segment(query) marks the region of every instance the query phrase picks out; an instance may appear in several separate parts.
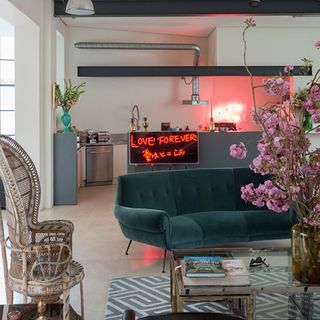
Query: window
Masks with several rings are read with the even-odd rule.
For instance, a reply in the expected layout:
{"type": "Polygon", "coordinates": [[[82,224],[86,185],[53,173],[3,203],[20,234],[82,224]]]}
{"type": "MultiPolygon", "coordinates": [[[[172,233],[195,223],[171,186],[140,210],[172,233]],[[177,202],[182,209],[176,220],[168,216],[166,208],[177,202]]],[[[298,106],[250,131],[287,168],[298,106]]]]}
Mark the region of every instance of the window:
{"type": "Polygon", "coordinates": [[[15,70],[14,49],[14,45],[13,28],[8,24],[2,20],[0,23],[0,133],[8,135],[14,138],[15,136],[15,70]]]}

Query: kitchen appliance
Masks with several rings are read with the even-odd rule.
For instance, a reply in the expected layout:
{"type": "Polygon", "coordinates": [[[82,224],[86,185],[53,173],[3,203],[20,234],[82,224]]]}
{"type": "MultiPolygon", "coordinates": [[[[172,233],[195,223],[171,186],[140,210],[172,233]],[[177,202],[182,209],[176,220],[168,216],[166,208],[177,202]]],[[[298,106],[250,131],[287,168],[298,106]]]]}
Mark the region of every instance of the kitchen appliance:
{"type": "Polygon", "coordinates": [[[97,133],[92,130],[93,129],[88,129],[87,132],[87,137],[88,143],[97,143],[97,133]]]}
{"type": "Polygon", "coordinates": [[[109,132],[105,131],[99,131],[97,134],[97,142],[100,143],[111,143],[111,138],[109,132]]]}
{"type": "Polygon", "coordinates": [[[113,145],[97,144],[88,144],[86,147],[86,185],[95,185],[112,184],[113,176],[113,145]]]}
{"type": "Polygon", "coordinates": [[[214,123],[215,128],[220,132],[234,131],[238,130],[236,128],[236,123],[230,122],[217,122],[219,123],[214,123]]]}

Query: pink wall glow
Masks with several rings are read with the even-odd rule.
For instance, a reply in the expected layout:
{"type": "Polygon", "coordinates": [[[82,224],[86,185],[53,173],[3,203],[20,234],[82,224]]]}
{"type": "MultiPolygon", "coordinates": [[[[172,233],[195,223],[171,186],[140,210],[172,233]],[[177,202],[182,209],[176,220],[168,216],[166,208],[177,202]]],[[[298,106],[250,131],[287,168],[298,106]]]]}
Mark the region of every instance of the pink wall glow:
{"type": "MultiPolygon", "coordinates": [[[[215,122],[225,122],[229,120],[231,122],[237,122],[237,129],[245,131],[256,131],[261,129],[253,122],[251,114],[253,103],[251,89],[251,81],[249,76],[219,77],[211,77],[206,86],[204,91],[201,95],[202,99],[211,99],[213,116],[220,117],[220,119],[214,119],[215,122]],[[209,82],[212,87],[208,86],[209,82]]],[[[256,102],[258,106],[264,105],[269,102],[276,102],[278,98],[266,94],[263,88],[259,88],[255,90],[256,94],[256,102]]],[[[258,86],[262,84],[262,80],[269,77],[254,77],[254,85],[258,86]]],[[[207,107],[207,123],[210,119],[211,115],[210,103],[207,107]]],[[[293,88],[293,80],[290,78],[290,84],[293,88]]]]}

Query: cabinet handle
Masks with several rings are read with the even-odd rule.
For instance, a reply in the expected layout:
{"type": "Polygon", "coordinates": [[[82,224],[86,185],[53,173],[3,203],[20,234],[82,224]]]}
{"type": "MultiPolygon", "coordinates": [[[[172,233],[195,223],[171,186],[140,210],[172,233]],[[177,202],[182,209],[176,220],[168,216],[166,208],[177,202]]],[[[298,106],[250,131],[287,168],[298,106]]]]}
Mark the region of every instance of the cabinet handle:
{"type": "Polygon", "coordinates": [[[89,152],[89,154],[99,154],[112,153],[112,151],[95,151],[93,152],[89,152]]]}

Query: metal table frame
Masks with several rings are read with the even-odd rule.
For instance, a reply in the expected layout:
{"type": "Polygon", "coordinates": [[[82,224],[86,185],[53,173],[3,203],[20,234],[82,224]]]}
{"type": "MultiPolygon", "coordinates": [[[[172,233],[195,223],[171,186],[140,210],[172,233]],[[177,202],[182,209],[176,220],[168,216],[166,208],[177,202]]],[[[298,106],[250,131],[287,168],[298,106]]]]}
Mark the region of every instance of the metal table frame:
{"type": "Polygon", "coordinates": [[[241,307],[245,301],[243,310],[245,317],[249,320],[255,320],[256,316],[256,298],[258,294],[271,294],[275,293],[288,295],[288,300],[289,318],[293,320],[296,319],[297,311],[301,314],[302,319],[308,320],[312,320],[313,304],[313,293],[320,293],[320,285],[312,285],[294,281],[286,285],[264,286],[251,285],[247,286],[228,286],[224,287],[218,286],[216,287],[212,286],[200,287],[191,291],[184,287],[182,274],[179,260],[185,255],[217,255],[228,252],[228,253],[249,253],[257,251],[271,252],[278,251],[286,251],[290,259],[291,248],[259,248],[254,249],[248,248],[209,248],[207,249],[194,249],[190,250],[186,249],[173,250],[170,260],[170,295],[172,312],[183,312],[184,301],[212,301],[224,299],[228,300],[230,299],[235,300],[241,307]],[[297,295],[302,297],[300,306],[296,300],[297,295]]]}

